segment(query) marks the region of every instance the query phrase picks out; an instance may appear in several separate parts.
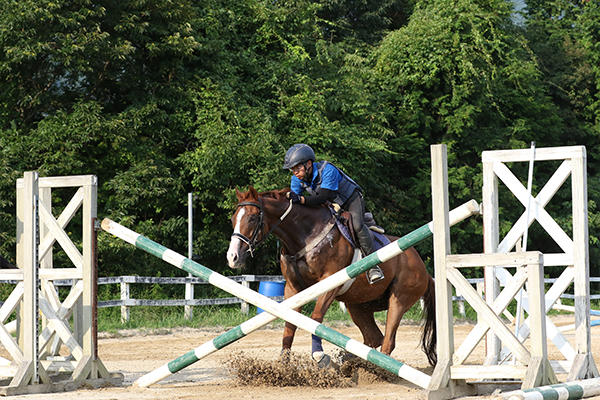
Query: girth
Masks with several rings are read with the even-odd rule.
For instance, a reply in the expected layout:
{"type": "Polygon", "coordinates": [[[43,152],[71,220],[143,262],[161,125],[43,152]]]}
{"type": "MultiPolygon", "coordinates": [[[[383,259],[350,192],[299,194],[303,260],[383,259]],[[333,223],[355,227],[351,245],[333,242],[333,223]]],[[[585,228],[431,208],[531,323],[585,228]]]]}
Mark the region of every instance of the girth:
{"type": "Polygon", "coordinates": [[[294,274],[302,290],[308,287],[307,283],[304,280],[298,268],[297,261],[302,258],[310,251],[313,249],[323,241],[335,226],[335,216],[333,216],[328,223],[323,229],[319,235],[318,235],[312,240],[303,248],[298,252],[292,256],[286,255],[285,256],[289,261],[289,263],[293,269],[294,274]]]}

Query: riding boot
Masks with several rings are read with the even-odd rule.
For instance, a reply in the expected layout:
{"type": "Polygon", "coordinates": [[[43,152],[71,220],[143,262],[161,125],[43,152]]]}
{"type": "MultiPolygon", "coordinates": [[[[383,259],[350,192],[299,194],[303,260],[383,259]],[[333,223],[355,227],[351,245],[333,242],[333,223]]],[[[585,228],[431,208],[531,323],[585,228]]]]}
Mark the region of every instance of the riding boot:
{"type": "MultiPolygon", "coordinates": [[[[364,256],[370,255],[373,251],[373,245],[371,237],[367,227],[364,224],[361,229],[356,232],[358,240],[360,244],[364,256]]],[[[368,270],[366,274],[367,279],[371,285],[383,279],[384,279],[384,274],[379,265],[375,265],[375,266],[368,270]]]]}

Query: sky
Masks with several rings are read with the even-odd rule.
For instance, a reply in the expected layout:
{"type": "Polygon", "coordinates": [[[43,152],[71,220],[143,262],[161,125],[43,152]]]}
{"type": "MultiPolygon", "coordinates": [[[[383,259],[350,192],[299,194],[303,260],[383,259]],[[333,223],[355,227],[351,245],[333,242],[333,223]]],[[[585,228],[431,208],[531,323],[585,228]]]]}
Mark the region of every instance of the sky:
{"type": "MultiPolygon", "coordinates": [[[[526,6],[525,1],[526,0],[511,0],[514,6],[514,10],[516,11],[520,11],[522,9],[526,6]]],[[[517,24],[523,23],[523,18],[519,15],[515,13],[513,16],[513,21],[517,24]]]]}

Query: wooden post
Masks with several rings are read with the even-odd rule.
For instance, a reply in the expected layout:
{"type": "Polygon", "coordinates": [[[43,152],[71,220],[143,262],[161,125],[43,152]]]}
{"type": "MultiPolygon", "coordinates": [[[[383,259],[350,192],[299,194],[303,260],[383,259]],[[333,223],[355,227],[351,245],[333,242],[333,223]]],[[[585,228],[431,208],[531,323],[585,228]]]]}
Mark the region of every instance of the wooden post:
{"type": "Polygon", "coordinates": [[[432,145],[431,150],[431,172],[434,254],[437,339],[437,352],[438,360],[432,376],[432,380],[429,389],[433,391],[440,390],[449,386],[450,382],[450,371],[454,346],[452,290],[446,274],[446,257],[450,252],[450,242],[448,213],[449,209],[448,202],[447,149],[445,145],[432,145]]]}
{"type": "MultiPolygon", "coordinates": [[[[249,304],[245,301],[242,300],[241,305],[241,313],[245,314],[243,315],[248,315],[249,313],[249,304]]],[[[246,280],[245,280],[241,282],[242,285],[247,288],[250,288],[250,282],[246,280]]]]}
{"type": "Polygon", "coordinates": [[[22,191],[22,234],[18,241],[20,246],[18,265],[23,271],[24,292],[21,309],[21,323],[19,327],[22,337],[20,345],[24,358],[11,382],[10,386],[24,386],[32,382],[37,384],[39,380],[38,371],[37,324],[38,312],[38,297],[37,226],[38,176],[37,172],[24,172],[24,185],[22,191]]]}
{"type": "MultiPolygon", "coordinates": [[[[188,258],[193,260],[193,193],[188,193],[188,258]]],[[[185,284],[185,299],[189,301],[194,300],[194,288],[193,283],[189,282],[185,284]]],[[[193,317],[193,307],[190,305],[184,305],[184,316],[186,320],[191,320],[193,317]]],[[[188,273],[188,277],[192,278],[192,275],[188,273]]]]}
{"type": "MultiPolygon", "coordinates": [[[[123,281],[123,282],[120,283],[120,299],[124,302],[130,298],[130,288],[129,283],[123,281]]],[[[121,323],[123,323],[128,322],[130,317],[129,310],[128,306],[124,304],[125,305],[121,305],[121,323]]]]}
{"type": "Polygon", "coordinates": [[[546,333],[546,323],[544,279],[544,272],[543,255],[539,252],[539,259],[537,263],[531,263],[526,265],[528,278],[527,287],[531,331],[530,338],[530,349],[531,359],[522,387],[524,389],[528,389],[543,385],[554,384],[558,382],[548,359],[546,333]]]}
{"type": "Polygon", "coordinates": [[[94,322],[92,309],[95,304],[94,297],[95,291],[93,286],[95,277],[95,263],[93,250],[94,242],[95,228],[94,223],[97,217],[97,176],[90,175],[83,186],[84,194],[82,209],[82,246],[83,250],[82,255],[83,259],[82,268],[83,292],[81,296],[81,302],[83,310],[82,321],[83,322],[82,343],[83,353],[90,358],[90,372],[82,371],[80,376],[75,376],[74,379],[85,379],[89,376],[93,379],[99,378],[96,362],[94,358],[97,338],[93,336],[92,326],[94,322]]]}
{"type": "MultiPolygon", "coordinates": [[[[499,236],[498,193],[498,180],[493,170],[493,162],[483,161],[483,186],[482,190],[484,242],[484,253],[496,253],[498,248],[499,236]]],[[[495,270],[495,266],[486,266],[484,269],[484,288],[486,301],[491,307],[499,293],[499,282],[496,276],[495,270]]],[[[498,363],[500,354],[501,344],[497,336],[490,330],[486,336],[486,359],[485,363],[488,365],[494,365],[498,363]]]]}
{"type": "Polygon", "coordinates": [[[572,159],[572,201],[573,207],[572,211],[573,225],[573,252],[575,272],[574,278],[575,308],[575,343],[577,354],[570,371],[567,380],[571,381],[588,378],[598,377],[599,373],[591,353],[590,317],[589,312],[590,308],[589,269],[589,249],[587,195],[587,167],[585,147],[582,147],[580,154],[572,159]]]}

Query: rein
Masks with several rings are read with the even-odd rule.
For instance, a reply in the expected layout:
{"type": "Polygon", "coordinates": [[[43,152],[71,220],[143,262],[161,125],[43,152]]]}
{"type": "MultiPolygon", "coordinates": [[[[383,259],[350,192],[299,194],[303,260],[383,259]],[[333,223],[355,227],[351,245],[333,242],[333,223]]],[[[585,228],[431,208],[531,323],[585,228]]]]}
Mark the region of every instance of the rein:
{"type": "Polygon", "coordinates": [[[263,243],[273,230],[277,228],[283,221],[291,211],[293,204],[290,199],[289,206],[279,219],[277,223],[271,227],[271,229],[258,240],[258,236],[264,225],[264,212],[262,202],[259,198],[259,202],[254,202],[250,201],[246,202],[242,202],[237,205],[237,208],[248,206],[253,206],[259,208],[259,221],[254,229],[250,238],[240,233],[235,232],[231,235],[238,238],[248,245],[248,251],[252,257],[255,250],[259,245],[263,243]]]}

